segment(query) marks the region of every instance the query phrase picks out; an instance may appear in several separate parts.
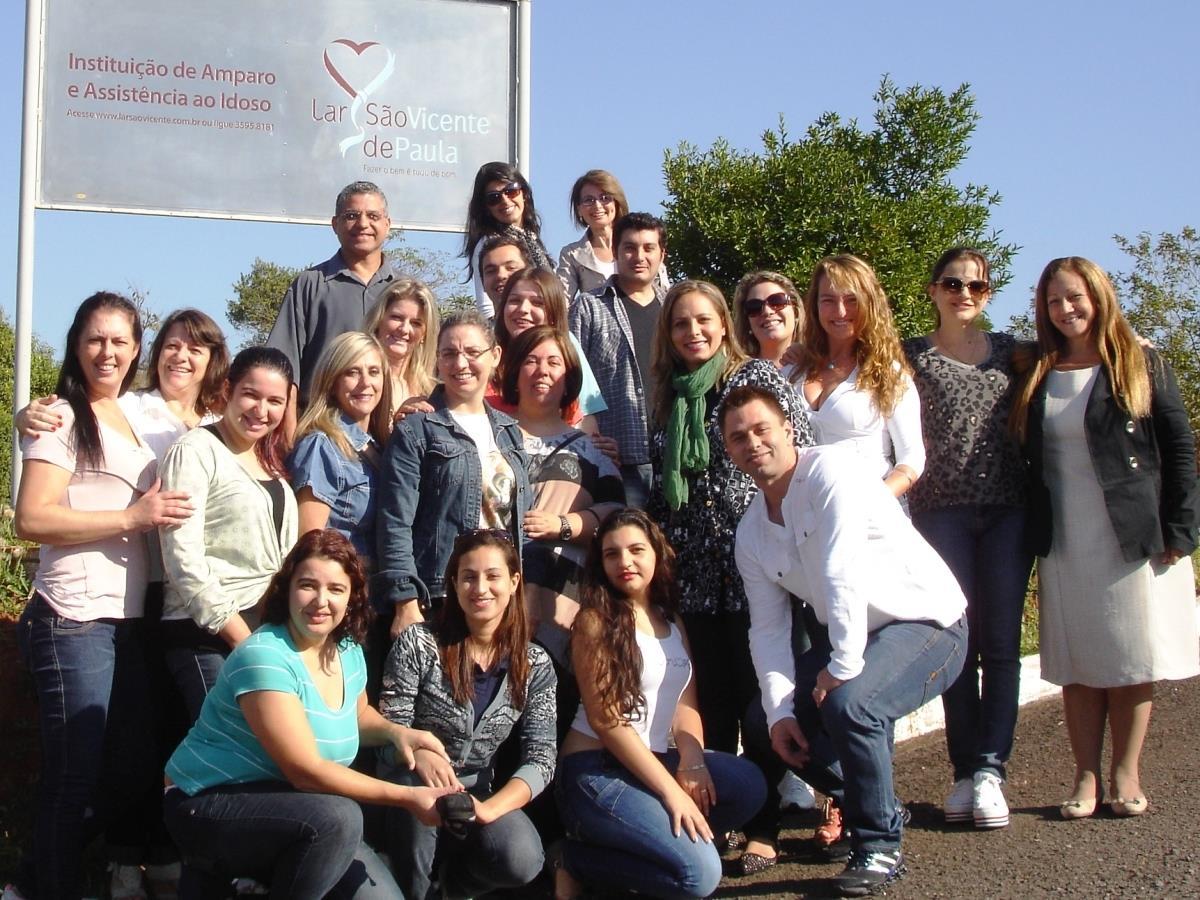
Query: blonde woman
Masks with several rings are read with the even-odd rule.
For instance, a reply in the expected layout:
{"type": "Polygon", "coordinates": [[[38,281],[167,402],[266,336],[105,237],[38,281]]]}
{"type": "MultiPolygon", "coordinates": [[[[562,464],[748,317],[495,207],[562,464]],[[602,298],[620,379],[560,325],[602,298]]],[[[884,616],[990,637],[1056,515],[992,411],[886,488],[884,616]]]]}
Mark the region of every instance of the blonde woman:
{"type": "Polygon", "coordinates": [[[1154,680],[1187,678],[1200,673],[1191,554],[1197,546],[1197,488],[1194,440],[1172,371],[1152,349],[1142,348],[1121,313],[1110,280],[1097,265],[1077,256],[1050,262],[1039,279],[1034,300],[1040,357],[1016,396],[1011,423],[1022,442],[1031,477],[1029,530],[1038,560],[1041,609],[1040,644],[1043,678],[1063,686],[1064,715],[1076,766],[1074,792],[1060,807],[1064,819],[1092,816],[1101,796],[1101,759],[1106,721],[1112,733],[1109,805],[1117,816],[1141,816],[1149,807],[1139,779],[1140,755],[1149,724],[1154,680]]]}
{"type": "Polygon", "coordinates": [[[852,448],[874,468],[894,495],[901,498],[922,474],[925,462],[919,399],[897,335],[886,296],[875,273],[865,261],[851,254],[824,257],[815,267],[805,299],[803,330],[803,357],[792,377],[798,387],[797,393],[819,444],[842,444],[852,448]]]}
{"type": "Polygon", "coordinates": [[[434,388],[435,346],[431,336],[437,334],[439,326],[439,312],[435,297],[425,283],[413,278],[401,277],[396,279],[367,313],[361,330],[377,339],[382,346],[389,375],[391,402],[386,409],[392,416],[410,398],[427,398],[434,388]]]}
{"type": "Polygon", "coordinates": [[[784,356],[789,347],[801,340],[804,320],[799,291],[787,276],[777,272],[760,270],[746,274],[736,287],[733,299],[733,319],[737,338],[750,357],[769,360],[784,372],[785,377],[789,377],[793,367],[784,363],[784,356]]]}

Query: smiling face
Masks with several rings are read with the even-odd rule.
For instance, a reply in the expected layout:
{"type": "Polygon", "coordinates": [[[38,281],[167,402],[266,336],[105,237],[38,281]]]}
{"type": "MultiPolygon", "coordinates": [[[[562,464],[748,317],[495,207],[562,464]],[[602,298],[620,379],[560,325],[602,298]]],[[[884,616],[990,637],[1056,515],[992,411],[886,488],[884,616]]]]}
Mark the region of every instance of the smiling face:
{"type": "Polygon", "coordinates": [[[601,232],[611,227],[615,221],[617,208],[615,199],[594,183],[588,182],[582,188],[576,210],[580,218],[587,223],[589,230],[596,232],[601,232]]]}
{"type": "Polygon", "coordinates": [[[520,581],[519,574],[510,572],[504,553],[498,547],[485,545],[464,553],[459,559],[455,580],[455,594],[466,619],[469,630],[474,634],[493,631],[501,622],[520,581]]]}
{"type": "Polygon", "coordinates": [[[512,287],[504,306],[503,313],[505,325],[511,339],[528,329],[538,325],[547,324],[547,315],[546,302],[536,284],[527,280],[523,280],[512,287]]]}
{"type": "Polygon", "coordinates": [[[831,283],[827,275],[822,275],[819,282],[817,297],[817,310],[819,324],[831,341],[843,340],[852,341],[858,336],[859,304],[857,295],[852,290],[845,290],[831,283]]]}
{"type": "Polygon", "coordinates": [[[474,325],[457,325],[443,330],[438,344],[437,361],[438,375],[444,386],[448,401],[453,403],[476,400],[482,397],[499,361],[500,348],[493,345],[491,337],[474,325]]]}
{"type": "Polygon", "coordinates": [[[140,350],[133,333],[133,323],[129,316],[121,310],[101,308],[92,314],[81,334],[75,349],[90,396],[118,397],[123,382],[140,350]]]}
{"type": "Polygon", "coordinates": [[[157,370],[160,391],[166,400],[182,399],[200,390],[211,358],[211,349],[190,336],[188,328],[181,323],[176,323],[168,331],[164,339],[158,361],[157,370]]]}
{"type": "Polygon", "coordinates": [[[646,599],[657,564],[657,557],[649,538],[642,529],[634,525],[624,525],[604,534],[601,545],[601,558],[605,576],[616,591],[628,597],[646,599]]]}
{"type": "Polygon", "coordinates": [[[524,192],[519,187],[515,192],[508,190],[510,185],[516,185],[516,183],[503,180],[495,180],[488,183],[485,189],[485,197],[490,194],[499,194],[495,201],[487,204],[488,212],[499,225],[521,225],[525,207],[525,199],[524,192]]]}
{"type": "Polygon", "coordinates": [[[520,405],[557,410],[561,408],[566,382],[567,367],[559,343],[554,340],[545,340],[533,348],[521,362],[517,380],[517,388],[520,405]]]}
{"type": "Polygon", "coordinates": [[[243,377],[235,384],[226,383],[228,400],[220,426],[223,434],[236,451],[244,451],[268,435],[278,427],[283,418],[287,405],[289,384],[284,375],[275,369],[262,366],[256,366],[249,369],[243,377]]]}
{"type": "Polygon", "coordinates": [[[672,346],[678,358],[689,371],[694,371],[714,356],[721,347],[726,334],[726,328],[723,320],[710,298],[701,293],[693,291],[680,296],[673,305],[670,312],[670,336],[672,346]]]}
{"type": "Polygon", "coordinates": [[[960,257],[946,265],[937,282],[928,287],[929,294],[936,307],[941,322],[948,323],[957,322],[964,325],[974,321],[983,311],[991,296],[989,291],[974,293],[967,287],[972,283],[986,283],[986,276],[978,260],[970,257],[960,257]],[[951,291],[943,282],[947,279],[956,279],[964,285],[959,289],[951,291]]]}
{"type": "Polygon", "coordinates": [[[482,255],[480,262],[481,281],[485,291],[494,304],[499,304],[504,290],[510,277],[528,265],[525,256],[515,245],[503,244],[482,255]]]}
{"type": "Polygon", "coordinates": [[[726,411],[723,432],[727,452],[731,460],[761,488],[786,475],[796,463],[796,454],[793,443],[793,432],[791,424],[763,400],[753,399],[741,406],[726,411]]]}
{"type": "Polygon", "coordinates": [[[659,237],[658,231],[654,229],[636,230],[629,229],[621,232],[620,242],[616,250],[616,270],[623,284],[629,286],[630,291],[649,286],[657,276],[665,255],[659,237]]]}
{"type": "Polygon", "coordinates": [[[1096,306],[1084,278],[1069,269],[1061,269],[1048,281],[1046,293],[1046,310],[1050,323],[1070,342],[1088,339],[1093,336],[1097,317],[1096,306]]]}
{"type": "Polygon", "coordinates": [[[383,362],[376,351],[368,351],[353,362],[336,377],[332,389],[333,399],[337,407],[361,427],[366,428],[370,418],[382,398],[385,373],[383,362]]]}
{"type": "Polygon", "coordinates": [[[331,223],[345,257],[352,261],[364,258],[380,251],[388,236],[390,228],[390,220],[385,202],[381,196],[371,193],[351,195],[341,210],[332,219],[331,223]]]}
{"type": "Polygon", "coordinates": [[[384,347],[390,365],[397,368],[401,367],[416,347],[420,345],[425,337],[427,326],[426,316],[420,303],[413,299],[404,298],[393,301],[389,304],[375,334],[384,347]]]}
{"type": "Polygon", "coordinates": [[[784,342],[790,343],[794,340],[797,320],[797,308],[795,303],[788,298],[783,287],[771,281],[762,281],[750,288],[746,295],[746,301],[762,301],[782,295],[788,302],[781,308],[764,303],[761,314],[747,316],[751,333],[759,343],[760,348],[764,348],[784,342]]]}
{"type": "Polygon", "coordinates": [[[289,584],[289,611],[288,628],[294,642],[302,649],[323,644],[344,619],[351,594],[351,580],[340,562],[312,555],[297,565],[289,584]]]}

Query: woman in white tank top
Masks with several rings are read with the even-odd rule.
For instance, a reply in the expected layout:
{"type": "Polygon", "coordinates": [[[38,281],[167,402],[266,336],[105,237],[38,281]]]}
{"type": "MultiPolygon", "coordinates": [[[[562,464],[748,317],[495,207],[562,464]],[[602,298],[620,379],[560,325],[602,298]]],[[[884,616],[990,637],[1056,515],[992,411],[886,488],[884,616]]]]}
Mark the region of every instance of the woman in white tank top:
{"type": "Polygon", "coordinates": [[[583,703],[562,746],[556,797],[569,838],[552,857],[556,867],[555,896],[561,900],[577,896],[583,883],[660,897],[707,897],[718,885],[722,870],[712,835],[737,828],[758,810],[765,796],[765,781],[755,765],[729,754],[705,750],[690,655],[677,613],[678,598],[672,573],[674,553],[656,524],[640,510],[626,509],[609,515],[594,537],[583,579],[580,610],[572,630],[572,659],[583,703]]]}

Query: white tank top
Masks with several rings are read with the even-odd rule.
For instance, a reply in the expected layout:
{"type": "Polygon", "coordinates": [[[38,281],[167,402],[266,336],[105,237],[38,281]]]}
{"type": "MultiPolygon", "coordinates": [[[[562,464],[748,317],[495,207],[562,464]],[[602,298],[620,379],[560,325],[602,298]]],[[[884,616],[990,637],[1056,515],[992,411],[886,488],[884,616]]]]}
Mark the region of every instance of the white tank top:
{"type": "MultiPolygon", "coordinates": [[[[669,634],[661,640],[635,629],[635,636],[642,659],[641,690],[647,701],[643,714],[629,719],[628,723],[652,752],[667,752],[671,728],[678,702],[691,677],[692,666],[675,623],[669,623],[669,634]]],[[[591,737],[598,737],[588,722],[584,708],[581,703],[571,728],[591,737]]]]}

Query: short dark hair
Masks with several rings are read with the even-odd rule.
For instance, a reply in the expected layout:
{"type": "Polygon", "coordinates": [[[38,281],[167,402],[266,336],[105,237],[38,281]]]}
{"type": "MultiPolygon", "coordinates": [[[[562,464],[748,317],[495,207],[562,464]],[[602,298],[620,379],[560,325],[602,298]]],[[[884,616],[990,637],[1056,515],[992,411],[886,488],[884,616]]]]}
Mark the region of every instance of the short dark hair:
{"type": "Polygon", "coordinates": [[[564,410],[579,397],[582,387],[582,369],[579,357],[566,333],[549,325],[540,325],[529,328],[511,340],[501,359],[501,387],[504,401],[515,406],[519,401],[517,384],[521,367],[525,359],[538,345],[548,340],[556,341],[561,352],[566,369],[564,388],[560,408],[564,410]]]}
{"type": "Polygon", "coordinates": [[[504,246],[511,246],[516,248],[527,265],[531,264],[528,255],[528,251],[524,244],[516,237],[506,234],[495,234],[483,239],[479,256],[481,273],[483,265],[483,259],[492,251],[504,246]]]}
{"type": "Polygon", "coordinates": [[[382,202],[386,212],[388,204],[386,196],[378,185],[369,181],[356,181],[347,185],[338,193],[335,203],[335,215],[340,214],[344,209],[352,196],[367,194],[377,195],[382,202]]]}
{"type": "Polygon", "coordinates": [[[660,247],[665,251],[667,247],[667,240],[666,227],[663,221],[654,215],[643,212],[631,212],[619,218],[613,227],[613,234],[612,245],[614,249],[619,247],[622,236],[625,231],[632,231],[652,230],[657,231],[660,247]]]}
{"type": "Polygon", "coordinates": [[[726,419],[729,412],[743,407],[756,400],[762,401],[776,413],[782,421],[788,422],[788,418],[777,395],[769,389],[758,385],[747,384],[732,389],[727,395],[721,404],[718,411],[718,423],[720,432],[724,437],[726,419]]]}
{"type": "Polygon", "coordinates": [[[363,644],[375,614],[368,597],[366,576],[356,550],[343,534],[333,529],[309,531],[300,538],[286,557],[280,569],[272,578],[258,606],[260,621],[266,624],[281,625],[287,623],[290,616],[289,601],[292,578],[300,564],[310,558],[318,557],[340,564],[350,580],[350,592],[344,617],[330,634],[330,639],[336,644],[348,639],[357,644],[363,644]]]}

